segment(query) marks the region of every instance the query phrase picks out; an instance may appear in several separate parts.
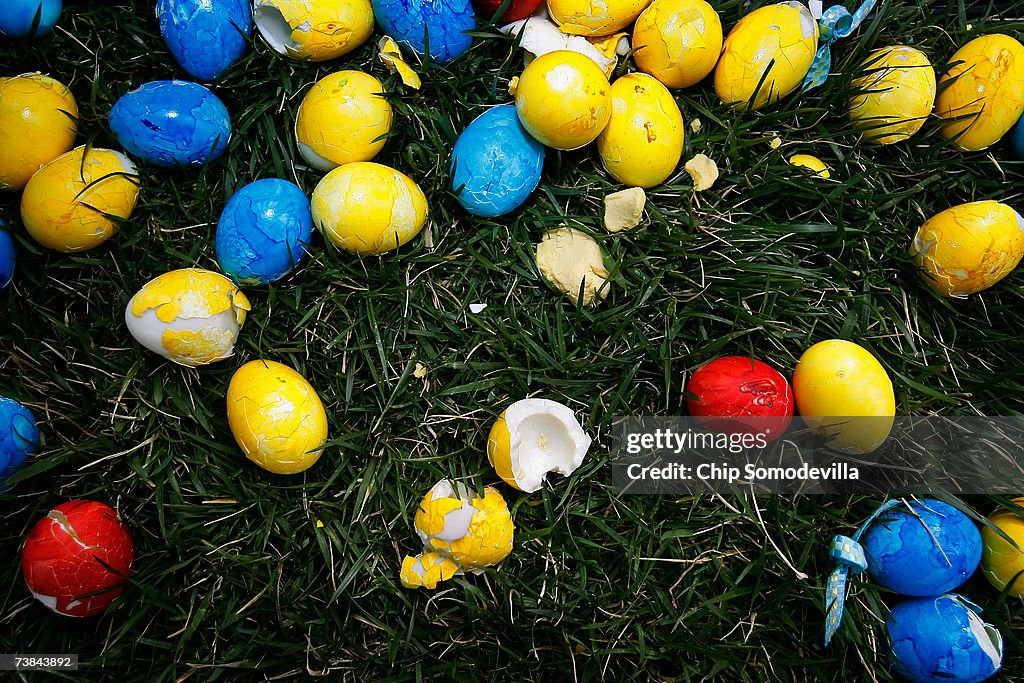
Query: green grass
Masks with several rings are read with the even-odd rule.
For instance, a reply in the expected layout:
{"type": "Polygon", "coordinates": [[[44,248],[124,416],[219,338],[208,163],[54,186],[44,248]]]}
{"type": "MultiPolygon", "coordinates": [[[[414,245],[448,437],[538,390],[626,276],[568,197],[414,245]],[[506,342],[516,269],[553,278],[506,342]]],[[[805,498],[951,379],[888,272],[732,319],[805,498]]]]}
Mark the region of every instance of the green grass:
{"type": "MultiPolygon", "coordinates": [[[[612,492],[608,448],[613,415],[684,414],[684,381],[696,366],[719,355],[753,353],[789,373],[803,349],[835,336],[861,342],[879,358],[894,380],[899,414],[1020,414],[1024,406],[1024,270],[968,301],[942,301],[921,283],[905,250],[923,219],[955,203],[994,197],[1022,209],[1023,167],[1002,144],[973,155],[952,151],[931,119],[910,142],[881,149],[860,144],[844,114],[854,67],[873,48],[899,43],[917,45],[939,66],[969,37],[999,29],[1021,37],[1024,21],[1001,22],[988,5],[881,3],[856,35],[835,46],[834,75],[823,88],[754,114],[726,110],[707,84],[675,94],[686,120],[701,118],[701,133],[687,136],[684,159],[704,151],[723,172],[715,188],[696,196],[683,169],[651,193],[644,229],[609,237],[602,229],[602,196],[615,189],[592,149],[548,155],[542,186],[518,213],[495,222],[468,217],[450,194],[446,165],[455,136],[487,105],[509,101],[506,85],[522,66],[510,40],[490,32],[451,67],[427,69],[419,93],[401,88],[368,46],[329,65],[300,64],[278,58],[260,40],[216,89],[234,116],[235,132],[228,156],[201,171],[175,172],[142,166],[140,205],[118,236],[92,252],[72,256],[44,252],[23,233],[13,193],[0,197],[0,215],[15,228],[19,259],[15,282],[0,298],[0,393],[23,400],[40,419],[46,445],[1,500],[0,652],[81,653],[84,669],[68,679],[143,681],[282,679],[327,672],[347,680],[473,680],[890,681],[882,617],[888,596],[867,581],[855,581],[846,623],[831,648],[821,646],[828,540],[853,530],[879,501],[860,497],[618,497],[612,492]],[[136,345],[123,324],[124,305],[141,284],[169,268],[215,268],[213,236],[220,210],[235,189],[260,177],[285,177],[311,192],[320,175],[302,168],[290,130],[305,87],[339,67],[363,69],[385,80],[397,113],[393,136],[378,159],[416,178],[430,199],[429,248],[421,238],[395,254],[361,259],[335,251],[317,236],[311,258],[286,281],[247,291],[254,306],[232,360],[196,370],[175,366],[136,345]],[[582,469],[530,496],[503,487],[517,526],[514,553],[494,571],[445,583],[437,592],[404,590],[396,577],[402,556],[418,549],[411,521],[422,494],[442,476],[495,483],[484,452],[489,423],[510,402],[530,395],[560,400],[573,407],[597,442],[582,469]],[[46,612],[23,587],[16,550],[32,523],[58,502],[82,496],[110,502],[130,526],[138,549],[131,586],[113,610],[99,618],[76,622],[46,612]],[[224,395],[234,368],[260,357],[294,366],[315,385],[331,417],[331,443],[317,466],[293,478],[267,474],[242,457],[226,425],[224,395]],[[604,249],[615,280],[605,303],[583,311],[542,281],[532,261],[543,231],[566,225],[594,234],[604,249]],[[832,180],[811,179],[784,160],[797,151],[816,154],[832,167],[832,180]],[[417,361],[430,370],[423,380],[412,376],[417,361]],[[785,142],[776,152],[767,144],[775,133],[785,142]]],[[[150,3],[68,3],[56,34],[42,41],[0,47],[0,74],[42,70],[69,84],[81,107],[79,142],[117,146],[104,120],[116,97],[148,80],[183,76],[160,39],[150,3]]],[[[965,588],[1007,638],[1004,681],[1019,680],[1024,670],[1021,603],[1004,599],[977,577],[965,588]]],[[[717,5],[727,30],[745,10],[732,0],[717,5]]],[[[984,515],[994,500],[975,496],[966,501],[984,515]]],[[[1024,17],[1018,0],[1002,16],[1024,17]]]]}

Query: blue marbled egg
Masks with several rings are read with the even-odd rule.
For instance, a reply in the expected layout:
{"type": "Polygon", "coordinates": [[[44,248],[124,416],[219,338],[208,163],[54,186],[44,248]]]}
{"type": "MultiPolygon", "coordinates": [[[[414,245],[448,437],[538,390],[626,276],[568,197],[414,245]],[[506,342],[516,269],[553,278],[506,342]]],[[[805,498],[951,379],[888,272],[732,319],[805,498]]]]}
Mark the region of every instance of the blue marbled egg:
{"type": "Polygon", "coordinates": [[[545,154],[544,146],[527,133],[523,127],[513,104],[507,104],[490,109],[472,121],[459,137],[453,149],[451,163],[452,187],[458,194],[458,200],[467,212],[477,216],[494,217],[506,214],[521,206],[537,186],[541,178],[545,154]]]}
{"type": "Polygon", "coordinates": [[[0,290],[4,290],[12,280],[16,262],[16,253],[13,239],[7,230],[4,221],[0,220],[0,290]]]}
{"type": "Polygon", "coordinates": [[[281,278],[306,257],[313,227],[309,198],[299,187],[288,181],[280,179],[262,179],[244,186],[231,197],[221,214],[216,231],[216,255],[222,271],[240,285],[264,284],[281,278]]]}
{"type": "Polygon", "coordinates": [[[957,594],[946,594],[935,597],[925,597],[909,599],[893,607],[886,621],[889,636],[894,670],[915,683],[977,683],[994,675],[1001,666],[1003,650],[1001,633],[978,616],[978,608],[957,594]]]}
{"type": "Polygon", "coordinates": [[[58,20],[62,10],[62,0],[1,0],[0,5],[0,38],[28,38],[40,36],[47,34],[52,30],[58,20]]]}
{"type": "Polygon", "coordinates": [[[1014,126],[1008,135],[1012,151],[1018,160],[1024,161],[1024,116],[1023,115],[1014,126]]]}
{"type": "Polygon", "coordinates": [[[953,590],[962,584],[974,573],[980,562],[982,550],[981,534],[972,520],[957,509],[941,501],[928,498],[910,503],[913,513],[905,506],[898,506],[881,515],[872,524],[861,539],[868,563],[868,572],[877,583],[902,595],[917,596],[934,596],[953,590]]]}
{"type": "Polygon", "coordinates": [[[157,0],[156,11],[161,33],[171,53],[186,72],[199,80],[213,81],[243,56],[248,46],[247,38],[252,37],[253,17],[251,3],[247,0],[157,0]]]}
{"type": "Polygon", "coordinates": [[[200,166],[218,158],[227,148],[231,134],[230,116],[224,104],[206,87],[192,82],[175,80],[149,82],[122,96],[112,108],[109,116],[110,126],[123,148],[133,155],[147,162],[163,167],[200,166]]]}
{"type": "Polygon", "coordinates": [[[39,450],[39,431],[34,417],[28,409],[13,399],[0,396],[0,485],[20,467],[27,457],[39,450]]]}
{"type": "Polygon", "coordinates": [[[383,31],[405,46],[422,55],[427,54],[429,42],[429,55],[433,61],[443,64],[450,62],[465,53],[472,44],[472,37],[464,32],[475,29],[475,19],[470,0],[372,0],[374,14],[383,31]]]}

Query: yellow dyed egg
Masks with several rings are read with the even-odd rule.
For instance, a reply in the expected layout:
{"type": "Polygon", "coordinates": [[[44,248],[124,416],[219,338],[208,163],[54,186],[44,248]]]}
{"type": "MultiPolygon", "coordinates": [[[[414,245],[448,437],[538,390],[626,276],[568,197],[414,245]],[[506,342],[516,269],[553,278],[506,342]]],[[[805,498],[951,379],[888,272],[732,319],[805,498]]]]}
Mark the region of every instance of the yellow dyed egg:
{"type": "Polygon", "coordinates": [[[632,23],[651,2],[650,0],[547,0],[548,13],[552,21],[565,33],[573,35],[592,36],[605,36],[624,29],[632,23]]]}
{"type": "MultiPolygon", "coordinates": [[[[985,526],[981,528],[983,547],[981,565],[983,575],[996,589],[1002,591],[1009,583],[1014,582],[1007,591],[1008,595],[1024,598],[1024,523],[1024,519],[1012,511],[1001,508],[987,518],[1011,539],[1020,549],[1014,547],[994,531],[985,526]]],[[[1024,496],[1012,500],[1016,505],[1024,508],[1024,496]]]]}
{"type": "Polygon", "coordinates": [[[111,150],[81,146],[62,155],[47,164],[33,175],[24,189],[20,206],[23,224],[32,238],[42,246],[62,252],[79,252],[97,247],[116,233],[119,220],[128,220],[134,209],[140,189],[136,166],[122,153],[111,150]]]}
{"type": "Polygon", "coordinates": [[[806,154],[795,154],[789,158],[788,163],[794,166],[804,168],[810,171],[815,175],[824,178],[830,178],[830,171],[827,165],[818,158],[812,155],[806,154]]]}
{"type": "Polygon", "coordinates": [[[250,309],[250,303],[243,293],[227,278],[215,272],[194,268],[171,271],[149,281],[130,300],[125,311],[125,322],[133,337],[146,348],[177,363],[188,366],[204,365],[230,357],[238,334],[250,309]]]}
{"type": "Polygon", "coordinates": [[[722,54],[714,73],[714,86],[717,94],[724,103],[739,108],[755,110],[778,101],[798,87],[812,64],[818,41],[818,27],[807,6],[797,2],[787,2],[762,7],[744,16],[729,33],[724,42],[722,54]]]}
{"type": "Polygon", "coordinates": [[[939,80],[939,92],[935,104],[936,114],[943,119],[959,119],[947,123],[940,128],[941,133],[963,150],[972,151],[985,149],[1000,139],[1014,124],[1024,111],[1024,46],[1012,37],[1001,34],[993,34],[975,38],[956,51],[949,61],[953,65],[939,80]]]}
{"type": "Polygon", "coordinates": [[[311,202],[312,216],[315,224],[336,247],[358,254],[381,254],[404,245],[420,233],[425,224],[428,210],[425,195],[416,183],[406,175],[390,167],[370,162],[356,162],[339,167],[324,176],[314,190],[311,202]]]}
{"type": "Polygon", "coordinates": [[[712,72],[719,58],[723,44],[723,32],[719,14],[704,0],[655,0],[636,20],[632,37],[633,55],[638,67],[670,88],[685,88],[700,82],[712,72]]]}
{"type": "Polygon", "coordinates": [[[227,416],[231,431],[238,445],[248,458],[264,469],[277,474],[294,474],[304,471],[317,462],[327,440],[327,417],[322,403],[315,390],[303,376],[288,366],[269,360],[255,360],[247,363],[238,369],[232,377],[227,392],[227,416]]]}
{"type": "Polygon", "coordinates": [[[967,295],[981,291],[995,284],[1011,272],[1024,257],[1024,220],[1015,210],[997,201],[987,200],[958,205],[936,214],[922,225],[915,234],[910,252],[922,269],[926,282],[939,294],[946,297],[967,295]]]}
{"type": "Polygon", "coordinates": [[[392,107],[384,97],[384,87],[378,79],[361,71],[346,70],[329,74],[315,83],[307,93],[299,107],[295,127],[295,133],[300,153],[312,167],[325,172],[347,163],[371,160],[380,152],[392,127],[393,117],[392,107]]]}
{"type": "Polygon", "coordinates": [[[253,22],[269,46],[280,54],[296,59],[318,62],[333,59],[349,53],[364,43],[372,33],[375,24],[371,0],[256,0],[253,10],[253,22]]]}
{"type": "Polygon", "coordinates": [[[576,52],[565,50],[559,50],[540,56],[529,64],[519,78],[515,93],[515,104],[521,122],[528,132],[541,143],[556,149],[567,150],[577,149],[593,141],[607,125],[611,115],[610,85],[603,71],[592,59],[576,52]]]}
{"type": "Polygon", "coordinates": [[[477,572],[484,567],[496,564],[509,555],[512,549],[514,526],[506,503],[497,490],[491,487],[484,488],[482,497],[463,484],[441,480],[424,497],[415,516],[414,525],[426,551],[438,552],[454,561],[461,569],[477,572]]]}
{"type": "Polygon", "coordinates": [[[660,184],[673,173],[681,157],[684,141],[684,122],[676,102],[667,88],[654,78],[646,74],[633,73],[622,76],[611,86],[612,112],[609,122],[597,139],[598,150],[602,161],[609,174],[624,185],[647,188],[660,184]]]}
{"type": "Polygon", "coordinates": [[[871,453],[883,443],[891,430],[895,413],[895,398],[892,384],[885,370],[875,357],[862,347],[849,341],[833,339],[813,345],[799,359],[793,377],[793,389],[798,411],[806,424],[826,437],[831,447],[848,453],[871,453]]]}
{"type": "Polygon", "coordinates": [[[25,187],[31,176],[43,166],[71,149],[76,136],[78,111],[75,99],[66,86],[52,78],[36,73],[0,79],[0,190],[19,190],[25,187]]]}
{"type": "Polygon", "coordinates": [[[865,74],[853,80],[852,86],[858,93],[849,103],[849,116],[866,141],[882,145],[891,144],[908,139],[922,127],[934,104],[936,93],[936,80],[934,71],[926,55],[917,49],[905,46],[892,46],[873,51],[857,69],[865,74]]]}

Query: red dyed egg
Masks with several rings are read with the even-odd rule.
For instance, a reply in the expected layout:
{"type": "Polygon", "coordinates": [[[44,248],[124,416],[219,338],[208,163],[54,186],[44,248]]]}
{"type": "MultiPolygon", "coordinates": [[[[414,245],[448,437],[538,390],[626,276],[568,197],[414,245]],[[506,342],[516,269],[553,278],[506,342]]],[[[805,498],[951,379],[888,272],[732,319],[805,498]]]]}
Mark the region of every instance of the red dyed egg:
{"type": "Polygon", "coordinates": [[[133,542],[128,529],[118,518],[116,512],[106,504],[94,501],[77,500],[63,503],[52,510],[31,529],[22,550],[22,570],[28,588],[38,600],[53,611],[67,616],[84,617],[102,613],[124,590],[124,584],[130,572],[134,554],[133,542]]]}
{"type": "Polygon", "coordinates": [[[716,359],[698,368],[685,388],[690,395],[686,397],[688,412],[696,418],[725,417],[729,420],[699,420],[704,424],[714,429],[731,433],[770,430],[766,435],[768,442],[776,439],[789,427],[794,411],[794,399],[790,384],[778,371],[761,361],[739,356],[729,356],[716,359]],[[746,420],[742,418],[775,418],[772,420],[746,420]]]}
{"type": "MultiPolygon", "coordinates": [[[[542,0],[511,0],[506,10],[496,23],[507,23],[516,21],[531,16],[540,4],[542,0]]],[[[471,0],[478,17],[486,21],[490,20],[503,4],[503,0],[471,0]]]]}

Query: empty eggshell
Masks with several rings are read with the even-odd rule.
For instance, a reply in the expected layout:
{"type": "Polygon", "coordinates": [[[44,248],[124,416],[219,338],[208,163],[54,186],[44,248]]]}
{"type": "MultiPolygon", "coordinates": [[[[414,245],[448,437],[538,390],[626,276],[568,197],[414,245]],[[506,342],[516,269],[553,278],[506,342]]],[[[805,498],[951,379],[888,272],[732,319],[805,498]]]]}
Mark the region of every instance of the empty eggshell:
{"type": "Polygon", "coordinates": [[[608,281],[609,273],[605,266],[600,248],[596,241],[585,233],[571,228],[561,228],[545,233],[540,244],[536,248],[536,261],[539,271],[551,284],[564,293],[578,305],[589,306],[606,297],[609,290],[608,281]],[[582,300],[579,295],[582,287],[582,300]]]}
{"type": "Polygon", "coordinates": [[[723,30],[718,13],[704,0],[654,0],[637,19],[633,32],[634,58],[638,67],[670,88],[685,88],[697,84],[711,73],[717,63],[723,44],[723,30]]]}
{"type": "Polygon", "coordinates": [[[479,573],[485,567],[497,564],[511,553],[514,527],[506,502],[496,489],[485,486],[482,498],[462,483],[440,480],[424,497],[415,516],[414,524],[425,550],[442,553],[453,561],[463,570],[479,573]]]}
{"type": "Polygon", "coordinates": [[[255,25],[269,46],[277,52],[290,58],[318,62],[334,59],[353,51],[367,40],[373,32],[374,16],[370,0],[256,0],[253,14],[255,25]]]}
{"type": "Polygon", "coordinates": [[[184,70],[197,79],[205,81],[214,81],[245,54],[252,31],[252,6],[250,0],[157,0],[156,11],[161,33],[171,53],[184,70]]]}
{"type": "Polygon", "coordinates": [[[76,138],[78,110],[76,102],[69,89],[57,80],[37,73],[0,79],[0,151],[0,190],[19,190],[25,187],[31,176],[43,166],[71,149],[76,138]]]}
{"type": "Polygon", "coordinates": [[[421,56],[429,53],[430,59],[440,64],[447,64],[463,54],[472,46],[473,37],[468,33],[477,27],[470,0],[373,0],[374,15],[385,33],[393,37],[402,45],[410,48],[421,56]]]}

